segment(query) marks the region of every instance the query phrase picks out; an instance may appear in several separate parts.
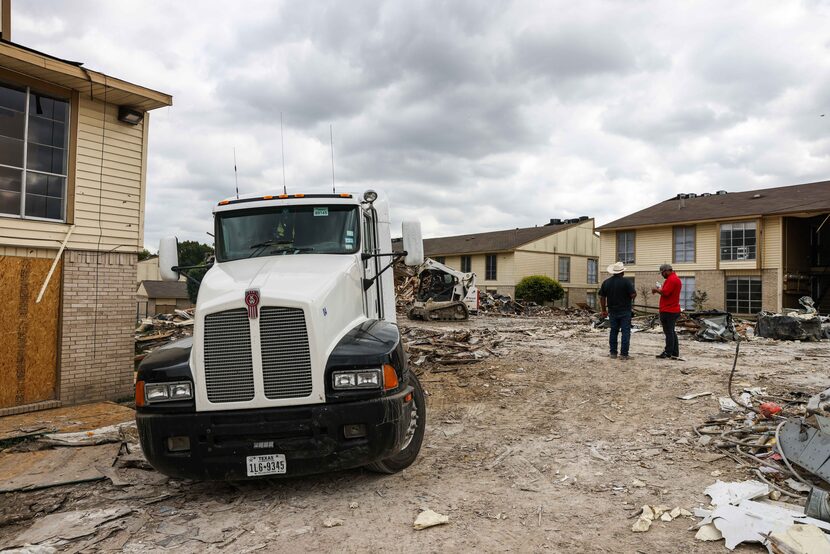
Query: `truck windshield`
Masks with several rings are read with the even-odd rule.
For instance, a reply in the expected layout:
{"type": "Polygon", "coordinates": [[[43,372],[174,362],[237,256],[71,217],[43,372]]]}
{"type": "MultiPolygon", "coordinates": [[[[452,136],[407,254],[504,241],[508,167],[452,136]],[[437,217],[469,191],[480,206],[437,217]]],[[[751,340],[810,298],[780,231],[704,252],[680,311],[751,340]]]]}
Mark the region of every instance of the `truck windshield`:
{"type": "Polygon", "coordinates": [[[318,206],[310,205],[289,206],[235,211],[217,214],[216,234],[217,258],[219,262],[267,255],[324,254],[348,254],[356,252],[358,248],[359,219],[357,206],[341,205],[318,206]]]}

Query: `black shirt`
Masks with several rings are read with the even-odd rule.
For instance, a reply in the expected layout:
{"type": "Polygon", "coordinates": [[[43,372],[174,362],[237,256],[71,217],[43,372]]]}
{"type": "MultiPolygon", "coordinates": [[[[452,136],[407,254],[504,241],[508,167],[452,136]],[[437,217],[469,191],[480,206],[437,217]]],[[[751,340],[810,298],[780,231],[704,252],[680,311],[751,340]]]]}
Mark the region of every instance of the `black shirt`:
{"type": "Polygon", "coordinates": [[[620,275],[614,275],[603,282],[599,291],[599,295],[606,298],[608,313],[623,313],[632,311],[632,295],[636,293],[632,280],[627,279],[620,275]]]}

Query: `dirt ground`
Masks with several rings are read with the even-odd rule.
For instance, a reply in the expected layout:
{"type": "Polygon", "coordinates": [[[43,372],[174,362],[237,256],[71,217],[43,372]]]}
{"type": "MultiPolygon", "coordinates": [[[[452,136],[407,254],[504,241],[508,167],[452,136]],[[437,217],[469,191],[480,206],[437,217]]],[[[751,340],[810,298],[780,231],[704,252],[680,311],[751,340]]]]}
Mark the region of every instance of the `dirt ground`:
{"type": "MultiPolygon", "coordinates": [[[[494,328],[507,338],[498,356],[443,372],[425,370],[420,378],[428,394],[428,425],[421,456],[414,466],[394,476],[382,476],[359,470],[298,479],[217,483],[183,481],[115,487],[108,480],[0,496],[0,545],[6,545],[43,515],[78,509],[124,507],[135,511],[124,519],[126,528],[95,544],[74,542],[61,548],[69,552],[123,547],[124,552],[164,551],[175,548],[177,552],[324,551],[367,552],[724,552],[723,542],[705,543],[695,540],[690,517],[655,523],[647,533],[632,533],[632,517],[644,503],[691,509],[708,504],[702,490],[716,480],[743,480],[750,476],[728,458],[706,463],[692,427],[718,412],[717,396],[724,396],[735,344],[700,343],[681,336],[682,361],[657,360],[663,335],[647,332],[633,335],[630,362],[607,358],[607,333],[563,317],[527,318],[477,317],[467,323],[421,325],[440,329],[494,328]],[[413,531],[413,519],[426,507],[449,516],[449,525],[413,531]],[[715,395],[682,402],[676,396],[709,390],[715,395]],[[341,518],[342,526],[325,527],[325,520],[341,518]]],[[[735,385],[765,387],[771,392],[797,390],[814,393],[828,387],[827,343],[788,343],[760,340],[743,343],[735,385]]],[[[738,547],[738,552],[766,551],[758,545],[738,547]]]]}

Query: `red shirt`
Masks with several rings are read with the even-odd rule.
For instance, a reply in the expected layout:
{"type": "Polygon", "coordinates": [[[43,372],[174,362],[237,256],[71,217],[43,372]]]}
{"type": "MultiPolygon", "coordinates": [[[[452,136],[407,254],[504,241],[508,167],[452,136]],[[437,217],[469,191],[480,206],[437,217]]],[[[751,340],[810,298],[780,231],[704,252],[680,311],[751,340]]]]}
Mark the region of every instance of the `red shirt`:
{"type": "Polygon", "coordinates": [[[680,301],[680,296],[682,285],[680,278],[673,271],[666,279],[661,287],[659,307],[659,312],[677,313],[681,312],[680,301]]]}

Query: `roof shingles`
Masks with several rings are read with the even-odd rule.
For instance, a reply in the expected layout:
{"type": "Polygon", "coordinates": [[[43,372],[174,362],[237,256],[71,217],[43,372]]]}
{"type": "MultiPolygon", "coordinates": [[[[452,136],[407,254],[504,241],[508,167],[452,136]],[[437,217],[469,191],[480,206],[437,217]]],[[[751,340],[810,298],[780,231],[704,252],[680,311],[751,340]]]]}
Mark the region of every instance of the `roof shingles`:
{"type": "Polygon", "coordinates": [[[661,225],[695,221],[718,220],[733,218],[789,214],[807,212],[830,212],[830,180],[813,183],[707,196],[682,199],[672,198],[596,228],[598,231],[654,225],[661,225]]]}
{"type": "Polygon", "coordinates": [[[464,254],[510,251],[520,246],[579,225],[585,221],[577,223],[554,225],[515,229],[428,239],[424,239],[424,250],[427,257],[439,255],[464,254]]]}

